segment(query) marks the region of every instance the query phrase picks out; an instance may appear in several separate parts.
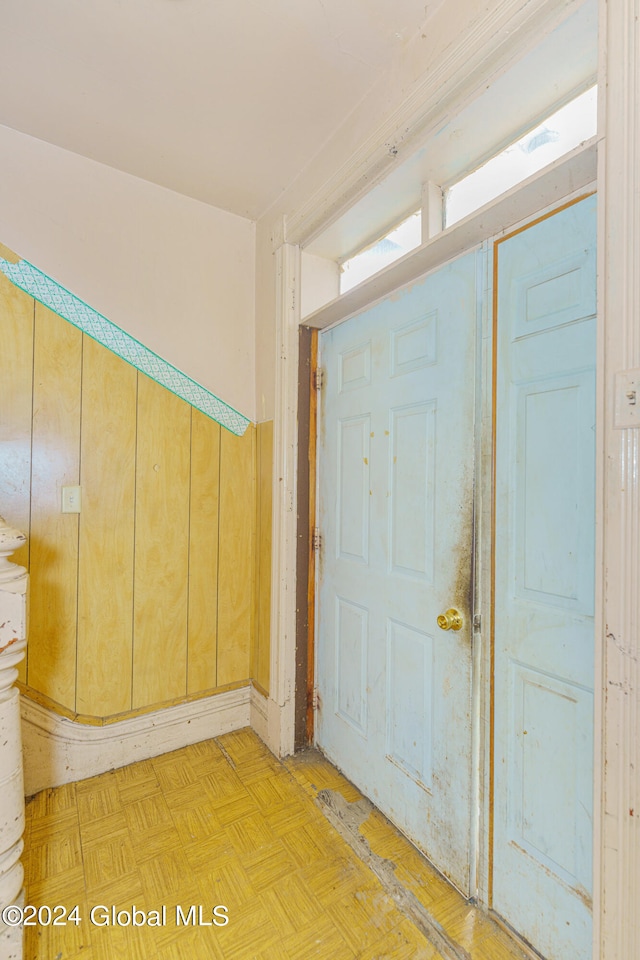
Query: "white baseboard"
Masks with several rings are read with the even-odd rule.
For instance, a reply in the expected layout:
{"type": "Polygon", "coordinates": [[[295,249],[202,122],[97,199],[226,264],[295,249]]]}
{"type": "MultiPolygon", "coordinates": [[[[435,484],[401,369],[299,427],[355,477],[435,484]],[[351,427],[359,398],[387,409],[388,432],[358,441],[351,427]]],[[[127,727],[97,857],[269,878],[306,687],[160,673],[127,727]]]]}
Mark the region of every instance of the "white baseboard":
{"type": "Polygon", "coordinates": [[[25,795],[29,796],[41,790],[80,780],[244,727],[260,715],[260,708],[252,706],[255,693],[248,686],[101,726],[86,725],[69,720],[23,696],[21,702],[25,795]]]}
{"type": "Polygon", "coordinates": [[[251,687],[250,714],[250,724],[252,728],[261,739],[268,745],[268,707],[269,703],[268,698],[260,693],[255,687],[251,687]]]}

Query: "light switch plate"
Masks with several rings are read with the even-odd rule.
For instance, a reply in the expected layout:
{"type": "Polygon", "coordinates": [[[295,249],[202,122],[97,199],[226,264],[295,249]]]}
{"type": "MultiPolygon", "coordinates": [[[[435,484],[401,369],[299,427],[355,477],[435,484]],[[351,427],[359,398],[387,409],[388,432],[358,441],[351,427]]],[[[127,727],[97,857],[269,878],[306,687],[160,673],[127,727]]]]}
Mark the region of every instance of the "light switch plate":
{"type": "Polygon", "coordinates": [[[640,368],[618,372],[615,378],[615,401],[614,424],[616,428],[640,427],[640,368]]]}
{"type": "Polygon", "coordinates": [[[78,485],[73,486],[69,485],[62,487],[62,513],[81,513],[81,487],[78,485]]]}

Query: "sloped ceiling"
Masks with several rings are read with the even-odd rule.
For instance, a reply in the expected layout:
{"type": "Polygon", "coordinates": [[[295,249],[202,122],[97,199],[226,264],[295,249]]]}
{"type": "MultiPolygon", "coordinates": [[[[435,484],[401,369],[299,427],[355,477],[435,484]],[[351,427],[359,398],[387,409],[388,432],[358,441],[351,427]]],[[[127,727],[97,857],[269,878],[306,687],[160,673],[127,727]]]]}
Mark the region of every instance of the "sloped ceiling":
{"type": "Polygon", "coordinates": [[[443,0],[315,0],[0,0],[0,123],[183,194],[246,217],[258,218],[306,165],[367,92],[397,49],[420,28],[443,0]]]}

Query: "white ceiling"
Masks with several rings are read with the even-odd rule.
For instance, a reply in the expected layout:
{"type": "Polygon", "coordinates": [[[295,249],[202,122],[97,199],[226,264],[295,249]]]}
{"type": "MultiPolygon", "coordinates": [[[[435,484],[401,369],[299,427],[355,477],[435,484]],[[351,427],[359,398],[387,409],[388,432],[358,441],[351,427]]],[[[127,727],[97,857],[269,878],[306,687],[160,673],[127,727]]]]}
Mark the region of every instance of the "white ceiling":
{"type": "Polygon", "coordinates": [[[240,215],[257,219],[316,153],[367,92],[397,48],[415,33],[442,1],[408,0],[0,0],[0,123],[30,135],[240,215]]]}

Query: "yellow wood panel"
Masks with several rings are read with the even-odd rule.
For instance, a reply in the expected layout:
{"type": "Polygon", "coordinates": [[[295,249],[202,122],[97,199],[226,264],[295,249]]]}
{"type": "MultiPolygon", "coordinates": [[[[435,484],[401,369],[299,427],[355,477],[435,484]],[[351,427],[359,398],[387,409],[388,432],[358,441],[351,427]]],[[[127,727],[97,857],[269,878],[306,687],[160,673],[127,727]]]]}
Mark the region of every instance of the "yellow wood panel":
{"type": "MultiPolygon", "coordinates": [[[[25,534],[29,534],[30,510],[31,435],[34,300],[16,287],[0,272],[0,335],[2,363],[0,382],[0,513],[8,522],[22,530],[25,534]]],[[[13,555],[11,561],[28,567],[28,543],[13,555]]]]}
{"type": "MultiPolygon", "coordinates": [[[[8,522],[29,536],[30,524],[30,493],[33,347],[34,300],[16,287],[0,272],[0,337],[2,360],[2,374],[0,378],[0,502],[0,513],[8,522]]],[[[11,561],[28,568],[30,540],[12,555],[11,561]]],[[[27,662],[26,658],[19,664],[19,680],[26,683],[27,662]]],[[[7,259],[7,252],[0,247],[0,255],[7,259]]]]}
{"type": "Polygon", "coordinates": [[[188,548],[190,463],[190,406],[144,375],[138,374],[138,427],[137,434],[134,592],[133,707],[149,705],[186,694],[188,548]]]}
{"type": "Polygon", "coordinates": [[[189,570],[188,674],[188,694],[215,687],[217,682],[216,666],[217,607],[219,474],[221,426],[195,409],[192,412],[189,570]]]}
{"type": "Polygon", "coordinates": [[[106,716],[131,709],[134,526],[137,374],[134,368],[93,340],[85,336],[83,354],[82,422],[81,453],[82,511],[80,522],[78,601],[77,712],[95,716],[106,716]]]}
{"type": "Polygon", "coordinates": [[[272,508],[273,420],[257,425],[257,489],[258,521],[258,547],[256,553],[258,570],[257,577],[256,627],[255,634],[256,641],[252,674],[255,680],[266,693],[269,689],[270,671],[270,630],[271,582],[272,508]]]}
{"type": "Polygon", "coordinates": [[[219,560],[218,585],[218,685],[250,678],[250,649],[254,625],[255,537],[256,506],[255,497],[255,427],[250,425],[241,439],[225,430],[221,432],[219,560]]]}
{"type": "Polygon", "coordinates": [[[78,514],[62,514],[61,509],[62,485],[79,483],[82,335],[77,329],[41,305],[36,303],[34,350],[32,492],[31,517],[31,585],[28,684],[67,708],[73,709],[75,705],[78,536],[78,514]]]}
{"type": "Polygon", "coordinates": [[[0,243],[0,258],[1,258],[11,263],[17,263],[22,259],[9,248],[4,245],[5,244],[0,243]]]}

